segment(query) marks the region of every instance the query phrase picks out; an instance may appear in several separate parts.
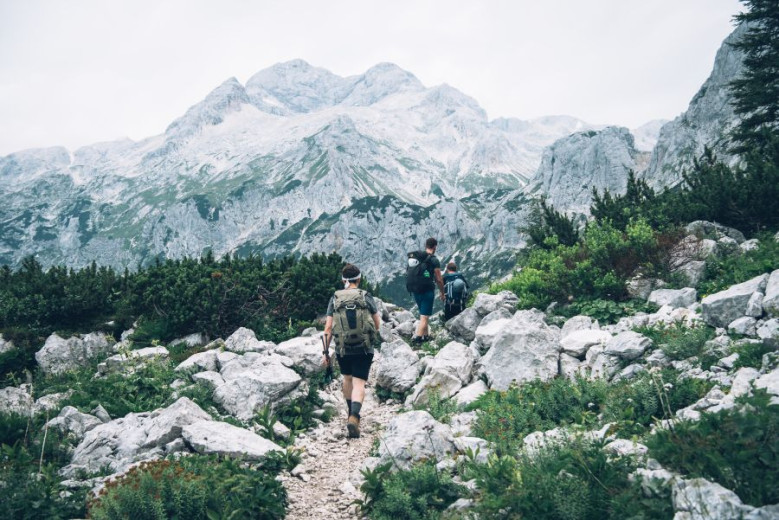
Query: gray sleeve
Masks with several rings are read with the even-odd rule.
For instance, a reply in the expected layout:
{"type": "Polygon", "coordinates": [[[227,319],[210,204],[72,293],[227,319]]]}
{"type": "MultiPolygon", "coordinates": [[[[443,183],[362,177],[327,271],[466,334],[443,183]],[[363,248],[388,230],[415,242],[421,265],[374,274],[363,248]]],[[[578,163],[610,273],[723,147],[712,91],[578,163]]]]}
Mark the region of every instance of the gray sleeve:
{"type": "Polygon", "coordinates": [[[372,315],[378,313],[378,308],[375,301],[373,297],[370,293],[366,293],[365,298],[366,304],[369,310],[372,315]]]}
{"type": "Polygon", "coordinates": [[[327,307],[326,316],[330,317],[333,316],[334,312],[334,295],[330,300],[327,307]]]}

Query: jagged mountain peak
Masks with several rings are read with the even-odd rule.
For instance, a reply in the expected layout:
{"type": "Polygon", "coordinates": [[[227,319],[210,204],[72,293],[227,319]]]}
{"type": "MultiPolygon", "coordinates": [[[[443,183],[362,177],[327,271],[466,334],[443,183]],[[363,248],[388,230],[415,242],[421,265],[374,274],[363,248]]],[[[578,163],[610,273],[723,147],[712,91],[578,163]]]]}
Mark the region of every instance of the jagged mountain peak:
{"type": "Polygon", "coordinates": [[[410,91],[421,91],[425,89],[424,85],[411,73],[392,63],[381,63],[372,67],[361,75],[346,79],[353,82],[349,91],[340,102],[344,105],[361,106],[369,106],[381,100],[390,95],[410,91]]]}
{"type": "Polygon", "coordinates": [[[222,122],[227,114],[241,109],[241,105],[248,104],[250,100],[246,90],[236,78],[231,77],[209,93],[204,100],[190,107],[184,115],[170,124],[165,133],[170,138],[184,138],[196,133],[203,125],[216,125],[222,122]]]}

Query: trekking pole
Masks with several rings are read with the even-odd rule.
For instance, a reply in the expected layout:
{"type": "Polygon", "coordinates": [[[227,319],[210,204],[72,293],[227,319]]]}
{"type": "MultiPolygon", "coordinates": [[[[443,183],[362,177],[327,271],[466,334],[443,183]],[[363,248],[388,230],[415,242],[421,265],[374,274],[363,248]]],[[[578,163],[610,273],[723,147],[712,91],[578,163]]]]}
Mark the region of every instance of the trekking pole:
{"type": "Polygon", "coordinates": [[[326,341],[327,334],[325,334],[321,337],[323,346],[323,353],[325,357],[327,366],[326,370],[325,379],[325,385],[333,380],[333,375],[332,360],[329,351],[329,341],[326,341]]]}

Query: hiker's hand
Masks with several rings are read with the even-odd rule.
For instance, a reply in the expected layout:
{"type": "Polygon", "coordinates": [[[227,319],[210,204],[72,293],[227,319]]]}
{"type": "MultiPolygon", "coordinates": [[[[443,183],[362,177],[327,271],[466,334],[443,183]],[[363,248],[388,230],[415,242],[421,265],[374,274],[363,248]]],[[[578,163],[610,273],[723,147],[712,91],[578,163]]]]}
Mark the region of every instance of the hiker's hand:
{"type": "Polygon", "coordinates": [[[327,355],[323,354],[322,359],[322,365],[326,366],[329,365],[328,359],[327,355]]]}
{"type": "Polygon", "coordinates": [[[445,302],[446,301],[446,297],[444,293],[440,293],[440,298],[442,302],[445,302]]]}

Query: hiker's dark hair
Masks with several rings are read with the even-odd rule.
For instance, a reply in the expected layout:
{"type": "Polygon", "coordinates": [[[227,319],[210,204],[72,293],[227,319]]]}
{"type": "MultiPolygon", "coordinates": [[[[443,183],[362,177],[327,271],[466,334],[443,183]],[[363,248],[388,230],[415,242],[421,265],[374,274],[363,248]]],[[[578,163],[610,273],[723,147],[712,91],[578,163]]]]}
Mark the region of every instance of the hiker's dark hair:
{"type": "Polygon", "coordinates": [[[437,247],[438,242],[435,238],[431,237],[426,240],[425,247],[431,249],[437,247]]]}
{"type": "Polygon", "coordinates": [[[447,264],[446,269],[449,271],[453,272],[457,271],[457,265],[452,261],[451,261],[447,264]]]}
{"type": "Polygon", "coordinates": [[[346,280],[350,280],[359,277],[361,273],[359,268],[353,264],[347,263],[342,270],[342,278],[346,280]]]}

